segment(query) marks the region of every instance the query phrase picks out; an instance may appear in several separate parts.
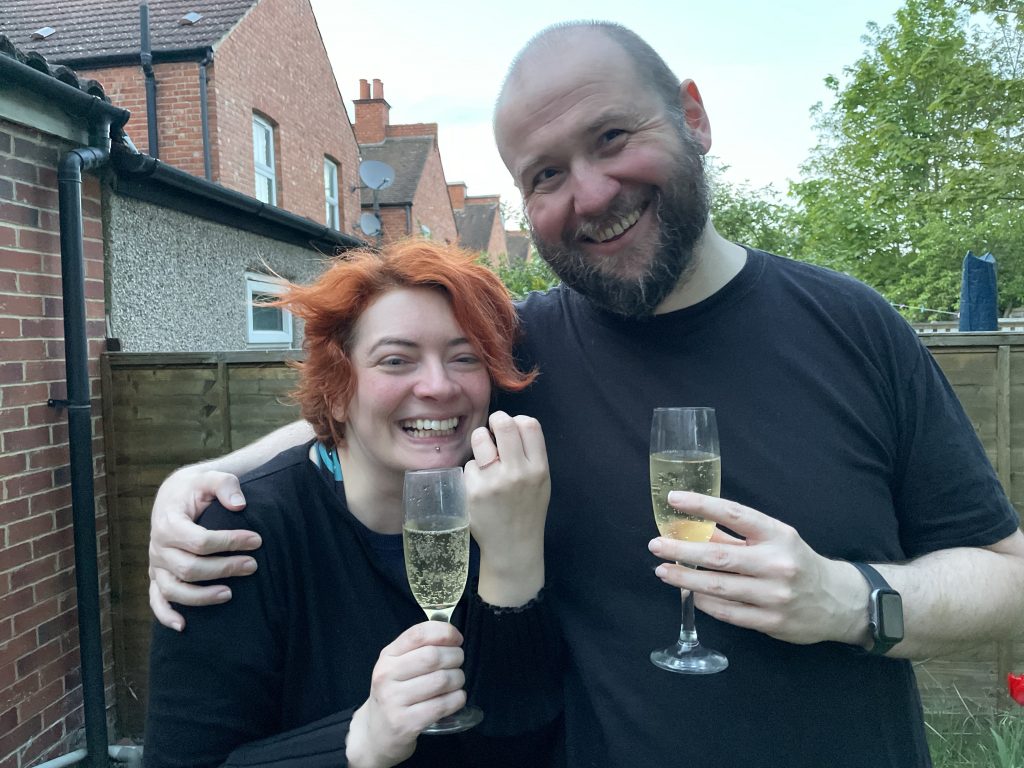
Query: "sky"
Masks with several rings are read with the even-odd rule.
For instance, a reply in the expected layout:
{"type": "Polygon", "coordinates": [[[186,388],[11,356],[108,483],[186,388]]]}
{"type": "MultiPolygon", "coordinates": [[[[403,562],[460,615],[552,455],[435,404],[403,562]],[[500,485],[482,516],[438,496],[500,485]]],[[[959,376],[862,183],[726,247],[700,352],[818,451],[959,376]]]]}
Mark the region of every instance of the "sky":
{"type": "Polygon", "coordinates": [[[830,0],[789,0],[781,4],[758,0],[641,0],[610,2],[603,0],[518,0],[508,3],[391,0],[387,3],[310,0],[350,118],[360,79],[382,79],[391,124],[431,122],[439,124],[439,146],[447,182],[466,182],[468,195],[497,194],[518,209],[521,199],[494,146],[490,120],[494,101],[510,60],[532,35],[551,23],[575,19],[615,20],[636,32],[659,52],[679,78],[695,79],[712,125],[712,155],[728,167],[726,180],[758,187],[771,184],[783,193],[816,142],[811,109],[816,102],[830,103],[823,79],[830,74],[838,76],[866,52],[863,37],[871,20],[882,26],[892,23],[902,0],[859,0],[847,3],[830,0]]]}

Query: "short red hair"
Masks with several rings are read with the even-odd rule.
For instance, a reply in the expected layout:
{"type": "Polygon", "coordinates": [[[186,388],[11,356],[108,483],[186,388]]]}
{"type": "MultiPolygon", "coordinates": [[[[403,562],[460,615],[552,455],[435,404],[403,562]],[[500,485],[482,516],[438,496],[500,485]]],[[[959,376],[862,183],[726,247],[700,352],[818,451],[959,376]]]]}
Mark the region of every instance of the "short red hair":
{"type": "Polygon", "coordinates": [[[336,259],[312,285],[289,285],[287,292],[269,305],[284,307],[305,321],[304,347],[306,360],[295,364],[302,376],[294,395],[303,416],[314,428],[317,438],[329,446],[337,445],[344,436],[344,426],[331,415],[335,404],[347,405],[356,391],[355,376],[349,353],[356,324],[363,312],[379,297],[390,290],[423,287],[437,290],[447,297],[458,325],[484,363],[493,386],[508,391],[518,391],[531,384],[537,372],[524,373],[516,367],[511,348],[519,333],[518,317],[507,290],[493,272],[476,262],[474,253],[420,239],[410,239],[388,244],[380,252],[364,248],[347,252],[336,259]]]}

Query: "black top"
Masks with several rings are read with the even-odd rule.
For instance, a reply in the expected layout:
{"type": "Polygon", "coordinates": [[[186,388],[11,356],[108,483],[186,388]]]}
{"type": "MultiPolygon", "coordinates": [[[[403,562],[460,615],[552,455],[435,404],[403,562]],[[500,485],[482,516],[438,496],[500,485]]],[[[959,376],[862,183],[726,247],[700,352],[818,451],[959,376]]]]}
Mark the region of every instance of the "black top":
{"type": "Polygon", "coordinates": [[[502,397],[501,407],[538,418],[544,428],[553,480],[546,543],[548,588],[571,654],[565,694],[569,766],[635,766],[842,768],[929,766],[921,707],[910,662],[853,653],[841,644],[793,645],[696,614],[700,640],[729,656],[728,670],[708,677],[663,672],[649,663],[649,652],[673,644],[680,624],[680,594],[651,573],[661,561],[648,554],[647,542],[657,535],[649,497],[648,458],[651,412],[656,405],[716,407],[723,463],[722,495],[792,524],[811,547],[826,557],[873,562],[905,560],[943,547],[989,545],[1014,533],[1019,523],[954,393],[908,324],[875,292],[847,276],[752,250],[744,268],[724,289],[693,307],[644,320],[624,319],[596,309],[566,287],[531,296],[521,307],[526,336],[520,352],[526,365],[539,364],[540,376],[524,394],[502,397]]]}
{"type": "MultiPolygon", "coordinates": [[[[226,580],[234,595],[227,604],[201,608],[179,607],[188,624],[181,634],[155,624],[151,652],[150,694],[144,755],[147,767],[260,766],[315,768],[345,766],[345,741],[351,714],[367,699],[372,670],[381,649],[409,627],[426,619],[406,583],[390,576],[362,526],[308,458],[308,445],[288,450],[241,480],[248,506],[239,514],[213,503],[199,521],[209,529],[250,528],[263,536],[256,575],[226,580]]],[[[523,610],[493,610],[468,589],[453,619],[465,636],[467,690],[471,702],[482,708],[486,719],[473,730],[454,736],[422,736],[414,756],[404,764],[414,766],[516,765],[543,762],[556,727],[560,704],[560,642],[543,595],[523,610]]]]}

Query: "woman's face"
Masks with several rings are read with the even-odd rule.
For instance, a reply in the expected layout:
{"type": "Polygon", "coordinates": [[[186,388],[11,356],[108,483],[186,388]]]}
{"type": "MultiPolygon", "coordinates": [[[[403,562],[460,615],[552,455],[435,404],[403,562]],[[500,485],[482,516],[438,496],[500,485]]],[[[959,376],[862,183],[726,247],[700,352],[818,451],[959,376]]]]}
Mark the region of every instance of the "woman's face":
{"type": "Polygon", "coordinates": [[[491,388],[488,370],[456,322],[447,299],[441,292],[426,288],[392,289],[370,304],[356,323],[350,353],[356,381],[356,392],[346,408],[336,406],[332,415],[345,423],[345,445],[341,448],[353,470],[374,473],[463,465],[470,455],[470,435],[475,428],[486,423],[491,388]]]}

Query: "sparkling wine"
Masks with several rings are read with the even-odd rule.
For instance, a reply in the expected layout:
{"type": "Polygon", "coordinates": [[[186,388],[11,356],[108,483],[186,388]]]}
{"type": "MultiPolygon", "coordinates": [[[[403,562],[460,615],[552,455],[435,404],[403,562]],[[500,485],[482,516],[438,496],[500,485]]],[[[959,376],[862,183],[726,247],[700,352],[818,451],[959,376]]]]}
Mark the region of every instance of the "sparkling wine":
{"type": "Polygon", "coordinates": [[[718,497],[720,493],[721,477],[721,458],[705,452],[672,450],[655,453],[650,456],[650,473],[652,500],[657,526],[662,536],[687,541],[707,541],[714,531],[715,523],[679,512],[668,504],[667,495],[672,490],[684,490],[718,497]]]}
{"type": "Polygon", "coordinates": [[[414,597],[430,619],[435,618],[449,620],[452,612],[464,591],[468,575],[469,553],[469,527],[464,518],[453,517],[449,521],[443,520],[435,527],[440,530],[424,530],[414,521],[407,521],[403,528],[403,543],[407,575],[414,597]]]}

